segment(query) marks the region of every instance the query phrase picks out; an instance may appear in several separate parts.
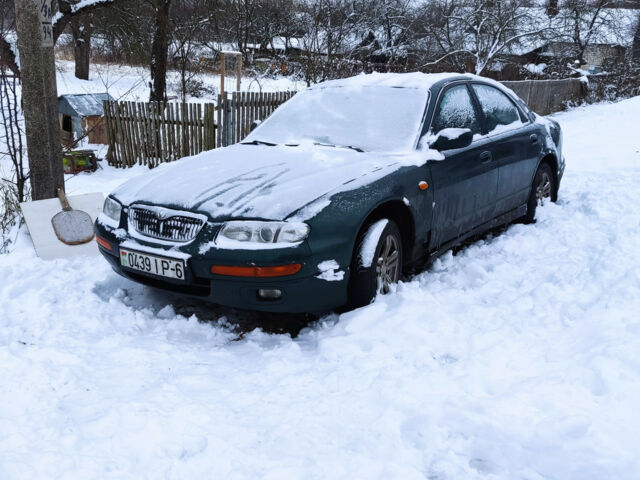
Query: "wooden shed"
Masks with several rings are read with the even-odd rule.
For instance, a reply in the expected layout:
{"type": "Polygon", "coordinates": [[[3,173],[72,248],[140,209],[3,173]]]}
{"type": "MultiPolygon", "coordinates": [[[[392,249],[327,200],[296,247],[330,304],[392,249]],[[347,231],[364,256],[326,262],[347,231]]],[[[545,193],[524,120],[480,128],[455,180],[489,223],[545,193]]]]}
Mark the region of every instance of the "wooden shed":
{"type": "Polygon", "coordinates": [[[107,93],[96,93],[94,94],[72,94],[60,96],[58,104],[59,110],[61,133],[61,138],[64,145],[71,146],[74,142],[83,137],[87,137],[88,143],[99,144],[108,144],[106,125],[104,121],[103,100],[113,101],[113,98],[107,93]]]}

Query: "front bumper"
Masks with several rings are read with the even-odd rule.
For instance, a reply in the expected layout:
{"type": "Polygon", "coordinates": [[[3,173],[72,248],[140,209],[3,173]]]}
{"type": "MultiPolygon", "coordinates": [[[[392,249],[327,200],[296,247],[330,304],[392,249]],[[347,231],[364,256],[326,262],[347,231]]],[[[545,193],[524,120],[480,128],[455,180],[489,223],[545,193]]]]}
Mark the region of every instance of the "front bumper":
{"type": "MultiPolygon", "coordinates": [[[[303,268],[296,274],[288,276],[271,278],[244,278],[216,275],[209,273],[211,264],[229,263],[229,258],[216,258],[215,252],[211,255],[203,255],[193,254],[186,264],[186,281],[176,281],[124,268],[120,265],[119,250],[122,240],[117,238],[113,231],[96,222],[96,235],[108,243],[112,250],[109,250],[99,243],[99,250],[118,274],[139,283],[184,295],[205,299],[213,303],[234,308],[268,312],[289,313],[319,313],[335,309],[347,303],[347,284],[348,272],[346,267],[344,278],[338,281],[327,281],[318,277],[317,265],[322,261],[307,252],[303,261],[303,268]],[[283,294],[276,300],[259,298],[258,289],[279,289],[283,294]]],[[[237,264],[249,264],[246,257],[237,264]]],[[[135,249],[128,240],[127,248],[135,249]]],[[[149,245],[140,244],[142,250],[149,245]]],[[[274,264],[283,261],[277,258],[274,264]]],[[[171,256],[170,251],[165,254],[171,256]]]]}

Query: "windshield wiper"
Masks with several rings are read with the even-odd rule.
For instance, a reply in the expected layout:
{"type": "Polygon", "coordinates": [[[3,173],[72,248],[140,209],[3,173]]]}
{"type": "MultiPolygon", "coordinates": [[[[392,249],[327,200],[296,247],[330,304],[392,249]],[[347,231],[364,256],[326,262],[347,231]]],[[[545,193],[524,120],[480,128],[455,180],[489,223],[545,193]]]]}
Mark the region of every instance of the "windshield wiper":
{"type": "Polygon", "coordinates": [[[253,140],[251,141],[245,142],[241,142],[242,144],[247,145],[260,145],[273,146],[277,146],[277,144],[275,143],[259,140],[253,140]]]}
{"type": "Polygon", "coordinates": [[[354,146],[348,145],[339,145],[322,143],[318,142],[314,142],[314,145],[331,147],[340,148],[345,148],[354,150],[358,152],[365,152],[362,148],[354,146]]]}

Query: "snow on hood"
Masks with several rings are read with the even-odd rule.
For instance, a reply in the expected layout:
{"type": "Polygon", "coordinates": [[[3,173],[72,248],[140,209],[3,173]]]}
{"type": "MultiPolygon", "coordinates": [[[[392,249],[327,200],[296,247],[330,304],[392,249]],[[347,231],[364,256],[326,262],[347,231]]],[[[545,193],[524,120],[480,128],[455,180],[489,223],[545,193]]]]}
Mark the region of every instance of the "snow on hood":
{"type": "Polygon", "coordinates": [[[329,204],[327,197],[339,191],[353,189],[377,179],[403,166],[423,163],[430,157],[427,152],[399,155],[364,153],[347,149],[317,146],[267,146],[237,144],[233,146],[205,152],[199,155],[161,166],[143,177],[138,177],[126,182],[111,194],[125,205],[138,202],[169,206],[204,213],[215,219],[238,218],[255,218],[281,220],[323,196],[320,209],[308,208],[310,218],[329,204]]]}

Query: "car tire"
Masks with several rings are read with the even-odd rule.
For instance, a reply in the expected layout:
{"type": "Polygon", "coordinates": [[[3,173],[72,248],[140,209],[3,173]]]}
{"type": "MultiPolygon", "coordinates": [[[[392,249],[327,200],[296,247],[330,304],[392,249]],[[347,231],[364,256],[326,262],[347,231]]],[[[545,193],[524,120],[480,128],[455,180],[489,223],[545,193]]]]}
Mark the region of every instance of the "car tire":
{"type": "Polygon", "coordinates": [[[403,247],[401,233],[396,223],[388,219],[381,219],[387,222],[378,239],[371,265],[367,266],[363,265],[363,249],[371,247],[365,244],[369,231],[379,220],[372,222],[363,228],[357,239],[351,264],[351,273],[349,283],[349,309],[356,308],[370,304],[378,293],[385,294],[389,292],[391,284],[396,283],[401,278],[403,261],[403,247]]]}
{"type": "Polygon", "coordinates": [[[556,202],[556,189],[555,182],[552,170],[548,163],[542,162],[536,172],[527,204],[527,212],[522,218],[522,222],[526,224],[534,223],[536,211],[538,205],[543,205],[545,201],[556,202]]]}

